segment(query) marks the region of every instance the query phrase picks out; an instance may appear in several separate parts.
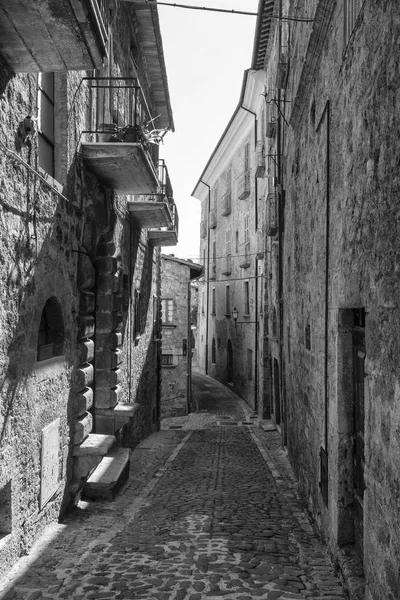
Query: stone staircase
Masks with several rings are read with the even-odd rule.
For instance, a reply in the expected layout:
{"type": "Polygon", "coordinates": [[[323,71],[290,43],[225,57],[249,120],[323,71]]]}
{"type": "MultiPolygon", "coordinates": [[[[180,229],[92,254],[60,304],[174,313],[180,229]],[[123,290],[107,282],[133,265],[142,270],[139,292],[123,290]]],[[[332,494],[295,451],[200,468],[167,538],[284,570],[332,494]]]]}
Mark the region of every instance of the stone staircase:
{"type": "Polygon", "coordinates": [[[112,499],[129,476],[130,449],[116,446],[116,436],[107,434],[89,434],[81,444],[75,446],[73,452],[74,462],[73,472],[74,474],[71,491],[76,500],[80,498],[108,500],[112,499]]]}

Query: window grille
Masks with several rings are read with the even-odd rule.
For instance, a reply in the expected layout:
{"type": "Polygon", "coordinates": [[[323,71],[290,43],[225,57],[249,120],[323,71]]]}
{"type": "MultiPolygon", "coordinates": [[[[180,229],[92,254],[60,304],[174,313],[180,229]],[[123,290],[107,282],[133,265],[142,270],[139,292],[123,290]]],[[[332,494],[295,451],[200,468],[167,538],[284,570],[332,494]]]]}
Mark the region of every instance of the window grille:
{"type": "Polygon", "coordinates": [[[162,299],[161,301],[162,317],[162,323],[165,324],[172,324],[173,322],[174,311],[173,308],[173,299],[162,299]]]}
{"type": "Polygon", "coordinates": [[[171,354],[162,354],[161,357],[161,362],[162,366],[169,366],[173,365],[173,355],[171,354]]]}

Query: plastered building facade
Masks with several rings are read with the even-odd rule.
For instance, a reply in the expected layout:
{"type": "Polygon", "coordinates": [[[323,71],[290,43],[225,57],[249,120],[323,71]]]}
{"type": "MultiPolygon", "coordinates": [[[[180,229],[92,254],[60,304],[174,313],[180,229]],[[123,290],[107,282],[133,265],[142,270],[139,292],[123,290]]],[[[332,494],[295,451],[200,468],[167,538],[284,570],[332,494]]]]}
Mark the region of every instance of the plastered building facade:
{"type": "Polygon", "coordinates": [[[177,243],[178,218],[166,166],[158,157],[158,141],[173,124],[156,6],[137,8],[121,2],[51,2],[41,3],[18,3],[7,9],[0,3],[1,25],[0,112],[0,227],[1,249],[0,272],[0,575],[4,574],[21,553],[25,553],[47,523],[58,518],[67,505],[83,493],[88,497],[111,497],[128,473],[129,448],[158,427],[160,407],[160,271],[159,246],[177,243]],[[96,466],[105,458],[111,466],[111,483],[104,487],[96,475],[96,466]],[[28,32],[24,26],[27,10],[35,27],[28,32]]]}
{"type": "Polygon", "coordinates": [[[199,366],[208,374],[231,386],[253,409],[261,414],[268,408],[264,398],[264,376],[262,371],[264,339],[264,308],[266,279],[264,275],[265,241],[265,198],[268,193],[269,178],[261,179],[260,174],[265,172],[264,149],[260,142],[265,136],[264,83],[259,75],[247,70],[244,75],[240,99],[237,107],[193,190],[193,195],[201,201],[200,255],[205,269],[199,288],[199,309],[198,354],[199,366]]]}

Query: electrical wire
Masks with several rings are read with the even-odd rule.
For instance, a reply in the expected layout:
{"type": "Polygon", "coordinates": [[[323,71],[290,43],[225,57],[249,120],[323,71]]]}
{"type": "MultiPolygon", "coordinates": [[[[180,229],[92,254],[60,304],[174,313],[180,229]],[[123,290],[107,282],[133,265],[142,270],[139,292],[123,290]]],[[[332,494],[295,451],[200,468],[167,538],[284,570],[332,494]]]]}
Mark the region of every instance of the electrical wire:
{"type": "MultiPolygon", "coordinates": [[[[258,17],[258,13],[243,11],[232,9],[224,9],[208,7],[194,6],[175,3],[161,2],[157,0],[125,0],[137,5],[154,5],[171,6],[177,8],[181,8],[195,10],[211,11],[212,12],[232,14],[241,15],[254,16],[258,17]]],[[[293,17],[288,17],[276,15],[270,15],[268,18],[290,21],[302,22],[309,23],[313,22],[313,19],[306,18],[300,17],[297,18],[293,17]]]]}

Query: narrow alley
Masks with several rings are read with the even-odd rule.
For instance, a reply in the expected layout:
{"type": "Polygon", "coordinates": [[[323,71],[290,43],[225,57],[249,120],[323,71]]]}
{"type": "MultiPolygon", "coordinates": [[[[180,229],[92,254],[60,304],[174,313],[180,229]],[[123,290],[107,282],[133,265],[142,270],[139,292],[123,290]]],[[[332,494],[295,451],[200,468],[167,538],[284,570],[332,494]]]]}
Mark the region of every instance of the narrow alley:
{"type": "Polygon", "coordinates": [[[193,382],[197,410],[189,415],[163,421],[162,430],[144,440],[132,451],[130,477],[113,501],[89,502],[82,501],[62,523],[50,526],[30,554],[19,561],[7,578],[0,583],[0,598],[7,600],[107,600],[116,599],[199,600],[203,599],[249,600],[253,598],[291,600],[306,598],[334,600],[348,598],[333,569],[323,545],[314,534],[300,503],[295,482],[277,432],[263,421],[262,428],[244,402],[224,386],[204,375],[193,373],[193,382]]]}

